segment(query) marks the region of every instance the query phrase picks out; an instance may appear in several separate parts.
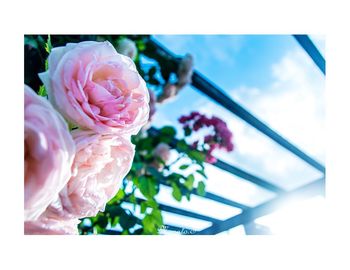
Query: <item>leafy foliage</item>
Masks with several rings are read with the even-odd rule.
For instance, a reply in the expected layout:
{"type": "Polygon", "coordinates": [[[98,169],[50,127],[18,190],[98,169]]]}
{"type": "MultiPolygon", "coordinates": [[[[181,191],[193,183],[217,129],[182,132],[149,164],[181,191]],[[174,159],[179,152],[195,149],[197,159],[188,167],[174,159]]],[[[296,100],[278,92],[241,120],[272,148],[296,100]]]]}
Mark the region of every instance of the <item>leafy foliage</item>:
{"type": "MultiPolygon", "coordinates": [[[[186,137],[191,136],[192,130],[185,130],[185,137],[180,140],[176,139],[177,132],[173,126],[166,126],[156,131],[152,129],[143,131],[131,138],[136,147],[136,152],[131,169],[126,177],[120,190],[107,204],[104,212],[100,212],[94,217],[83,218],[79,226],[80,234],[120,234],[125,235],[136,234],[158,234],[160,228],[164,225],[162,214],[156,197],[162,184],[171,188],[174,200],[181,201],[184,196],[189,200],[192,194],[205,195],[205,185],[204,181],[207,177],[204,170],[205,153],[197,150],[186,142],[186,137]],[[170,163],[154,154],[154,150],[161,142],[169,145],[173,155],[177,158],[170,163]],[[143,198],[136,196],[136,193],[141,193],[143,198]]],[[[36,89],[39,95],[47,96],[46,91],[37,75],[40,72],[47,70],[47,57],[53,48],[71,42],[79,42],[87,40],[96,41],[108,41],[115,46],[124,38],[132,39],[135,43],[138,51],[135,61],[136,66],[140,74],[145,80],[149,89],[153,90],[155,93],[159,92],[177,68],[177,63],[173,59],[169,59],[165,56],[160,57],[156,47],[149,40],[149,36],[139,35],[127,36],[121,35],[29,35],[25,37],[25,83],[36,89]],[[146,65],[143,59],[151,60],[146,65]]]]}
{"type": "Polygon", "coordinates": [[[45,86],[43,85],[42,84],[39,88],[38,95],[45,97],[47,96],[47,92],[45,86]]]}
{"type": "Polygon", "coordinates": [[[107,205],[105,212],[99,213],[96,217],[83,219],[80,228],[82,234],[88,234],[94,232],[109,234],[110,232],[109,228],[116,228],[121,229],[124,234],[158,234],[158,229],[164,225],[162,215],[156,197],[160,189],[160,185],[168,185],[172,190],[172,196],[177,201],[181,201],[184,196],[189,200],[196,186],[197,195],[204,195],[205,183],[201,181],[196,185],[196,176],[203,180],[206,176],[203,170],[203,157],[200,155],[193,155],[193,149],[183,141],[179,144],[182,146],[181,151],[176,148],[178,144],[174,143],[176,134],[176,130],[171,127],[164,127],[155,134],[148,131],[133,136],[132,140],[136,147],[136,152],[132,168],[124,181],[123,186],[112,200],[107,205]],[[172,164],[168,164],[154,156],[154,150],[157,145],[164,142],[169,144],[178,157],[172,164]],[[144,198],[136,197],[135,193],[138,190],[144,198]],[[130,211],[130,205],[139,211],[134,211],[130,211]],[[108,223],[104,219],[100,220],[100,216],[107,217],[108,223]],[[191,169],[194,171],[189,174],[184,172],[191,169]],[[187,164],[182,164],[185,159],[187,164]],[[188,160],[191,160],[191,164],[188,164],[188,160]],[[88,223],[92,224],[89,226],[85,225],[88,223]],[[173,170],[177,167],[176,172],[173,170]]]}

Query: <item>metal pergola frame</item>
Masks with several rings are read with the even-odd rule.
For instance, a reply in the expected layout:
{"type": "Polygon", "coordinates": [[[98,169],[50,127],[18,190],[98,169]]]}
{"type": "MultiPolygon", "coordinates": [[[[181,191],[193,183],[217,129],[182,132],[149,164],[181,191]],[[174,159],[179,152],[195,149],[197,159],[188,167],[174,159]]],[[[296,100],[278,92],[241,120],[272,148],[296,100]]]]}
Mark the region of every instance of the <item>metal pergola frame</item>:
{"type": "MultiPolygon", "coordinates": [[[[241,209],[241,213],[225,220],[220,220],[193,212],[161,204],[160,210],[188,217],[211,222],[211,226],[195,233],[200,235],[207,234],[216,234],[233,228],[237,226],[251,224],[257,218],[270,213],[276,210],[281,202],[294,198],[306,198],[318,195],[325,196],[325,166],[307,154],[273,130],[227,95],[217,86],[199,72],[195,70],[192,77],[192,86],[199,91],[203,93],[218,104],[237,116],[262,133],[318,171],[322,173],[322,177],[310,183],[291,191],[287,191],[263,179],[237,167],[220,160],[213,164],[211,164],[238,177],[270,191],[277,195],[268,201],[254,207],[250,207],[234,201],[209,192],[205,192],[204,198],[241,209]]],[[[319,69],[325,76],[325,60],[311,40],[307,35],[292,35],[295,39],[306,52],[319,69]]],[[[177,62],[179,58],[165,47],[151,37],[149,43],[156,48],[157,53],[160,57],[177,62]]],[[[173,230],[178,231],[191,229],[181,228],[169,225],[165,225],[168,230],[173,230]]],[[[160,180],[162,185],[169,186],[165,180],[160,180]]],[[[150,132],[158,132],[153,127],[150,132]]],[[[196,189],[191,192],[197,194],[196,189]]],[[[256,232],[252,234],[260,234],[256,232]]]]}

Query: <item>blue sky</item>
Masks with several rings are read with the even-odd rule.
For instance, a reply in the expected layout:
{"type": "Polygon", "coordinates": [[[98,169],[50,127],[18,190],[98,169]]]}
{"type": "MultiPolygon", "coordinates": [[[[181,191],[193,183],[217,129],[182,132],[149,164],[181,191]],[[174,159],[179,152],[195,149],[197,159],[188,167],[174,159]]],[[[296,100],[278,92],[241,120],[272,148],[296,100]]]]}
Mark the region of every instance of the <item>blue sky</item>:
{"type": "MultiPolygon", "coordinates": [[[[286,138],[323,163],[325,159],[324,122],[324,77],[291,35],[255,35],[241,36],[213,35],[209,36],[195,35],[166,35],[156,37],[156,39],[179,56],[190,53],[194,56],[195,68],[220,87],[229,95],[286,138]]],[[[188,86],[182,90],[175,100],[158,106],[153,125],[160,126],[168,124],[177,125],[177,117],[195,110],[211,115],[217,115],[227,122],[234,135],[235,151],[231,153],[215,152],[217,156],[286,189],[292,189],[318,178],[320,174],[269,139],[200,93],[188,86]]],[[[274,196],[273,194],[256,186],[208,165],[206,169],[209,176],[207,187],[209,191],[253,206],[274,196]]],[[[198,201],[184,205],[175,202],[164,189],[159,195],[159,199],[166,203],[191,210],[206,209],[206,214],[214,216],[218,211],[231,215],[228,210],[221,209],[222,205],[210,206],[198,201]]],[[[175,215],[167,215],[166,219],[175,225],[187,225],[195,229],[208,226],[191,220],[184,224],[183,220],[176,223],[175,215]]],[[[319,50],[324,53],[324,36],[311,36],[319,50]]]]}

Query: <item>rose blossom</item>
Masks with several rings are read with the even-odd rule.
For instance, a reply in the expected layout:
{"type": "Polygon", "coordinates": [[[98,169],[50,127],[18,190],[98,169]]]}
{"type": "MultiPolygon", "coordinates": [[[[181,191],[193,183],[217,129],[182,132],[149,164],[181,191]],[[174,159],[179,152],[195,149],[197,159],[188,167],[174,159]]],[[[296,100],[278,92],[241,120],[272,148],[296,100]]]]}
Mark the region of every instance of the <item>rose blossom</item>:
{"type": "Polygon", "coordinates": [[[133,60],[136,58],[137,54],[137,49],[134,41],[131,40],[127,38],[125,38],[120,41],[119,41],[117,46],[117,50],[119,53],[129,57],[133,60]]]}
{"type": "Polygon", "coordinates": [[[170,152],[170,147],[169,145],[164,143],[161,143],[157,145],[153,152],[154,157],[156,158],[151,164],[151,166],[155,168],[159,171],[160,171],[164,168],[164,164],[167,164],[170,158],[171,153],[170,152]],[[159,158],[164,162],[165,163],[163,163],[156,159],[159,158]]]}
{"type": "Polygon", "coordinates": [[[169,160],[170,156],[170,146],[168,144],[164,143],[161,143],[157,145],[157,146],[154,150],[154,156],[161,158],[165,163],[169,160]]]}
{"type": "Polygon", "coordinates": [[[68,130],[67,125],[63,119],[46,99],[37,95],[30,87],[24,85],[24,167],[24,220],[34,220],[39,216],[54,199],[70,178],[71,174],[71,167],[75,152],[75,144],[68,130]]]}
{"type": "Polygon", "coordinates": [[[97,42],[88,41],[77,43],[69,43],[64,47],[57,47],[51,50],[48,60],[48,71],[38,75],[44,83],[48,93],[49,99],[57,110],[71,123],[85,129],[90,129],[100,133],[137,134],[143,125],[147,123],[149,110],[149,94],[145,83],[137,71],[135,65],[131,59],[118,53],[109,42],[97,42]]]}
{"type": "Polygon", "coordinates": [[[49,206],[47,216],[51,218],[71,219],[72,218],[81,218],[89,216],[94,216],[100,211],[104,211],[105,205],[117,192],[121,184],[123,179],[130,170],[135,151],[134,146],[131,142],[123,137],[109,134],[97,134],[91,131],[75,130],[71,132],[75,141],[77,150],[72,167],[72,176],[65,187],[60,193],[56,201],[49,206]]]}
{"type": "Polygon", "coordinates": [[[49,218],[44,215],[33,221],[28,221],[24,223],[24,234],[37,235],[70,235],[74,234],[74,235],[78,234],[78,230],[77,226],[80,222],[79,219],[69,219],[65,220],[52,218],[49,218]]]}

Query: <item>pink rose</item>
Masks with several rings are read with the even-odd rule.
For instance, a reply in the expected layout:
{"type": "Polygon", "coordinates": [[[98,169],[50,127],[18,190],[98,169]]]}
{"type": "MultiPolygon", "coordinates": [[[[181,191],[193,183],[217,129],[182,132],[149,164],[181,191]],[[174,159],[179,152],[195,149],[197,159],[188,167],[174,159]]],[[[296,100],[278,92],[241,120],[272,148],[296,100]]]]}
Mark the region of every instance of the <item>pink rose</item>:
{"type": "Polygon", "coordinates": [[[34,221],[28,221],[24,223],[24,233],[28,235],[68,235],[66,234],[73,235],[71,234],[78,235],[78,230],[77,225],[81,222],[77,219],[73,219],[65,220],[49,218],[44,215],[38,219],[34,221]]]}
{"type": "Polygon", "coordinates": [[[135,65],[131,59],[118,53],[109,42],[96,42],[88,41],[79,43],[69,43],[64,47],[54,48],[49,55],[47,71],[38,75],[44,83],[48,93],[49,99],[57,110],[70,122],[82,128],[94,130],[95,132],[102,133],[137,134],[143,125],[147,123],[149,111],[149,94],[145,83],[137,71],[135,65]]]}
{"type": "Polygon", "coordinates": [[[154,150],[154,156],[161,158],[165,163],[169,160],[170,156],[170,147],[169,145],[164,143],[161,143],[157,145],[157,146],[154,150]]]}
{"type": "Polygon", "coordinates": [[[76,143],[77,150],[72,167],[72,176],[64,189],[60,192],[59,199],[49,206],[49,216],[63,219],[80,218],[91,216],[95,216],[99,211],[103,211],[107,202],[116,194],[120,187],[123,179],[129,171],[131,167],[135,151],[134,146],[130,141],[122,137],[109,134],[96,134],[91,131],[73,130],[72,135],[76,143]]]}
{"type": "Polygon", "coordinates": [[[75,144],[68,130],[67,124],[46,99],[37,95],[30,87],[24,85],[24,121],[24,167],[24,221],[37,219],[44,211],[47,207],[57,196],[60,191],[68,181],[71,175],[71,167],[75,152],[75,144]]]}

